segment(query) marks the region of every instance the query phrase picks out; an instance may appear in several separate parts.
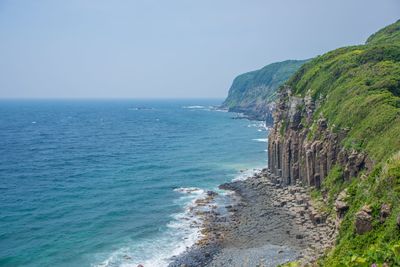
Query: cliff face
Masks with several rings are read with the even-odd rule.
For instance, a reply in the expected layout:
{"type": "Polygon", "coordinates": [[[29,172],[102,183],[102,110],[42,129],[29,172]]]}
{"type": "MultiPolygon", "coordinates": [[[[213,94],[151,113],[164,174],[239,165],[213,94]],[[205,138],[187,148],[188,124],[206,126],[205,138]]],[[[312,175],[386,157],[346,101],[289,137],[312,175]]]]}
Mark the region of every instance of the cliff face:
{"type": "Polygon", "coordinates": [[[243,113],[252,119],[264,120],[268,123],[272,124],[272,113],[274,109],[274,101],[276,98],[276,92],[277,88],[287,81],[289,77],[295,73],[306,61],[304,60],[286,60],[288,61],[279,62],[268,65],[261,69],[239,75],[235,78],[229,91],[228,96],[222,105],[223,108],[228,108],[230,111],[243,113]]]}
{"type": "Polygon", "coordinates": [[[400,20],[372,35],[365,45],[340,48],[317,57],[305,64],[279,89],[274,114],[274,123],[269,135],[268,154],[269,158],[268,167],[274,178],[284,184],[294,184],[297,180],[311,186],[311,195],[328,217],[338,223],[339,231],[335,246],[319,263],[323,266],[400,266],[400,98],[400,20]]]}
{"type": "Polygon", "coordinates": [[[332,168],[337,165],[342,168],[344,181],[356,176],[363,169],[371,170],[374,164],[380,162],[400,149],[400,75],[400,20],[371,36],[365,45],[340,48],[322,55],[303,65],[299,71],[279,90],[274,117],[275,122],[269,137],[269,168],[276,175],[280,176],[285,184],[290,184],[297,180],[301,180],[307,184],[319,187],[332,168]]]}
{"type": "Polygon", "coordinates": [[[368,163],[368,167],[371,168],[371,163],[364,153],[344,149],[340,144],[346,135],[346,130],[334,133],[328,129],[327,120],[322,117],[315,119],[315,128],[313,132],[307,125],[312,125],[314,118],[314,113],[318,105],[310,96],[302,97],[294,96],[291,87],[286,86],[280,90],[274,115],[274,124],[269,136],[268,151],[268,166],[270,171],[277,176],[281,178],[283,183],[287,185],[294,184],[299,180],[305,184],[319,188],[322,182],[332,168],[337,164],[344,168],[343,176],[344,180],[348,180],[352,177],[355,177],[368,163]]]}

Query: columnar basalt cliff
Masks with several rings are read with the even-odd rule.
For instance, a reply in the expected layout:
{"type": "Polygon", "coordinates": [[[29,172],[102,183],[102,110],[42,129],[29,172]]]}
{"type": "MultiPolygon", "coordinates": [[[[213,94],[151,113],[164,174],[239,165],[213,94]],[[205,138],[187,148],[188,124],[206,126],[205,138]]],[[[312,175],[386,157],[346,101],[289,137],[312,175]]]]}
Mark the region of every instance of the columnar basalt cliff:
{"type": "Polygon", "coordinates": [[[339,232],[334,246],[320,261],[319,266],[400,266],[400,81],[400,20],[374,34],[362,45],[340,48],[317,57],[305,64],[279,89],[274,114],[274,123],[269,135],[268,153],[269,159],[268,166],[273,180],[285,185],[302,183],[308,185],[313,199],[325,214],[327,219],[334,220],[339,232]]]}
{"type": "Polygon", "coordinates": [[[293,96],[291,86],[285,86],[280,90],[274,115],[274,125],[269,134],[268,153],[268,166],[271,172],[277,176],[281,177],[284,184],[294,184],[299,180],[305,184],[319,188],[323,180],[328,174],[331,169],[337,164],[343,167],[344,171],[344,179],[347,180],[355,176],[365,167],[367,161],[370,168],[371,163],[363,152],[359,152],[346,150],[340,144],[346,134],[346,129],[342,129],[339,133],[334,133],[328,129],[328,123],[326,119],[322,117],[315,120],[315,129],[311,129],[305,125],[312,125],[314,112],[318,104],[309,96],[301,97],[293,96]]]}

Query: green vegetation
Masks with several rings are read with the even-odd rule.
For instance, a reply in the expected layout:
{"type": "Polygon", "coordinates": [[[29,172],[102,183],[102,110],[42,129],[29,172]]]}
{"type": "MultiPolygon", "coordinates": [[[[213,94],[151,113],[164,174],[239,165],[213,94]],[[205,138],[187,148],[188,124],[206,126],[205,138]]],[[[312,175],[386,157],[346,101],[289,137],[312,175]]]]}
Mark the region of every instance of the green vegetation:
{"type": "Polygon", "coordinates": [[[293,261],[295,262],[290,262],[280,265],[277,266],[279,267],[300,267],[301,265],[301,263],[297,261],[293,261]]]}
{"type": "Polygon", "coordinates": [[[384,43],[397,42],[400,38],[400,24],[398,20],[397,22],[388,26],[384,28],[372,35],[367,39],[367,44],[375,44],[384,43]]]}
{"type": "Polygon", "coordinates": [[[287,83],[293,88],[295,94],[304,96],[309,95],[320,104],[318,110],[314,113],[317,119],[321,114],[328,120],[332,130],[351,129],[342,144],[347,148],[365,151],[374,161],[379,162],[400,149],[400,21],[370,36],[368,43],[364,45],[342,48],[332,51],[305,64],[287,83]],[[389,31],[390,35],[386,35],[389,31]]]}
{"type": "Polygon", "coordinates": [[[294,74],[307,60],[286,60],[288,61],[279,62],[268,65],[259,70],[254,71],[242,74],[235,78],[229,92],[228,96],[222,105],[224,107],[232,111],[243,112],[247,115],[259,119],[266,119],[265,116],[269,106],[276,98],[276,90],[294,74]]]}
{"type": "MultiPolygon", "coordinates": [[[[334,206],[338,195],[346,189],[347,193],[346,201],[349,206],[341,224],[336,246],[319,262],[321,266],[370,266],[374,263],[378,266],[400,266],[400,231],[397,221],[400,211],[400,43],[400,21],[397,22],[373,34],[364,45],[341,48],[320,56],[305,64],[298,71],[287,83],[292,88],[295,95],[310,96],[317,102],[317,109],[314,114],[314,123],[304,126],[314,130],[317,119],[322,116],[326,118],[330,130],[336,132],[346,130],[347,134],[341,145],[350,150],[362,151],[374,162],[373,170],[368,173],[364,172],[349,181],[344,181],[341,166],[335,166],[323,182],[320,190],[314,189],[311,194],[313,200],[324,205],[322,209],[332,215],[336,213],[334,206]],[[372,223],[372,230],[363,234],[357,234],[355,230],[357,212],[367,206],[371,209],[372,223]],[[382,221],[382,206],[390,207],[390,215],[382,221]]],[[[311,138],[315,135],[310,133],[311,138]]]]}
{"type": "MultiPolygon", "coordinates": [[[[336,247],[319,263],[323,266],[371,266],[372,263],[381,264],[386,263],[390,266],[400,266],[400,232],[397,222],[397,217],[400,213],[400,152],[392,156],[388,161],[383,164],[378,164],[374,170],[367,176],[363,180],[353,179],[349,186],[347,186],[348,194],[347,202],[350,208],[346,214],[341,225],[336,247]],[[372,208],[373,223],[373,230],[364,234],[360,235],[355,232],[355,215],[364,205],[368,205],[372,208]],[[386,220],[382,222],[380,216],[380,211],[383,203],[391,207],[390,215],[386,220]]],[[[338,186],[343,186],[339,179],[338,186]]]]}

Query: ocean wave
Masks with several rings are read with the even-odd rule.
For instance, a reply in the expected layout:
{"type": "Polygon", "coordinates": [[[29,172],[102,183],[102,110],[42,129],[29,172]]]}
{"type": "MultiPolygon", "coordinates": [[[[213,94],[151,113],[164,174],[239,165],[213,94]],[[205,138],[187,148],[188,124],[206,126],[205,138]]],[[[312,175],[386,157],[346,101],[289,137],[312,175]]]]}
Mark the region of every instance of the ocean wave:
{"type": "MultiPolygon", "coordinates": [[[[165,232],[158,236],[138,242],[133,242],[124,246],[108,255],[106,259],[97,264],[91,265],[94,267],[136,267],[140,264],[146,267],[156,267],[167,266],[172,262],[174,256],[178,256],[197,243],[203,236],[201,232],[204,221],[204,218],[200,214],[205,211],[209,211],[213,209],[219,213],[229,215],[226,206],[239,202],[240,197],[232,191],[220,189],[216,188],[217,196],[210,202],[205,201],[210,194],[209,191],[196,187],[182,187],[173,189],[173,191],[182,194],[174,202],[182,207],[181,212],[176,213],[171,215],[171,221],[166,225],[167,229],[165,232]]],[[[242,169],[232,181],[245,180],[262,170],[259,168],[250,168],[248,169],[242,169]]]]}
{"type": "Polygon", "coordinates": [[[259,138],[257,139],[251,139],[254,141],[263,142],[267,143],[265,142],[268,142],[268,139],[266,138],[259,138]]]}
{"type": "Polygon", "coordinates": [[[154,110],[154,108],[150,107],[132,107],[130,108],[127,109],[131,111],[146,110],[154,110]]]}
{"type": "Polygon", "coordinates": [[[261,121],[257,121],[259,122],[254,122],[247,125],[247,127],[250,127],[248,128],[253,127],[258,128],[266,130],[267,128],[266,123],[261,121]]]}
{"type": "Polygon", "coordinates": [[[209,108],[204,106],[198,105],[194,105],[192,106],[184,106],[181,108],[188,109],[202,109],[209,108]]]}
{"type": "Polygon", "coordinates": [[[249,178],[250,177],[255,176],[253,175],[261,171],[261,169],[259,168],[253,168],[251,169],[247,169],[241,170],[239,174],[234,178],[232,180],[233,182],[238,181],[243,181],[249,178]]]}
{"type": "Polygon", "coordinates": [[[204,193],[204,190],[196,187],[182,187],[174,189],[175,192],[186,193],[190,194],[191,193],[204,193]]]}
{"type": "Polygon", "coordinates": [[[167,225],[167,230],[159,236],[137,243],[129,244],[113,252],[104,260],[101,263],[92,265],[98,267],[135,267],[140,264],[146,267],[167,266],[171,262],[171,258],[184,252],[189,247],[193,246],[202,236],[201,232],[202,222],[202,218],[198,215],[199,211],[203,211],[209,209],[211,204],[203,205],[198,204],[207,197],[207,192],[201,188],[193,187],[184,187],[174,189],[174,191],[183,194],[175,201],[182,206],[182,212],[171,215],[172,220],[167,225]]]}
{"type": "Polygon", "coordinates": [[[225,112],[229,112],[225,109],[221,109],[216,106],[208,106],[194,105],[192,106],[182,106],[183,109],[188,109],[192,111],[198,111],[196,110],[203,111],[208,111],[225,112]]]}
{"type": "Polygon", "coordinates": [[[214,111],[219,112],[226,112],[224,113],[230,112],[226,109],[215,108],[214,110],[213,108],[214,111]]]}

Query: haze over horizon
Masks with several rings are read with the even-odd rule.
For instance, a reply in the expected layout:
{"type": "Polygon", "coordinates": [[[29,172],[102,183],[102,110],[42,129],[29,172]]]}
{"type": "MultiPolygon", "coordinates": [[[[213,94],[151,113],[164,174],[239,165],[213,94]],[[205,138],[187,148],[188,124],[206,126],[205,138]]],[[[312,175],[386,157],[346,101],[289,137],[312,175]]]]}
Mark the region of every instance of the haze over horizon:
{"type": "Polygon", "coordinates": [[[65,1],[16,1],[6,0],[0,2],[0,98],[219,98],[225,97],[233,79],[239,74],[262,67],[270,63],[291,59],[307,59],[339,47],[364,43],[367,37],[381,28],[400,19],[400,2],[396,0],[375,1],[371,0],[337,1],[326,2],[311,0],[299,2],[295,0],[273,1],[209,1],[190,2],[177,0],[169,1],[81,1],[77,0],[65,1]]]}

